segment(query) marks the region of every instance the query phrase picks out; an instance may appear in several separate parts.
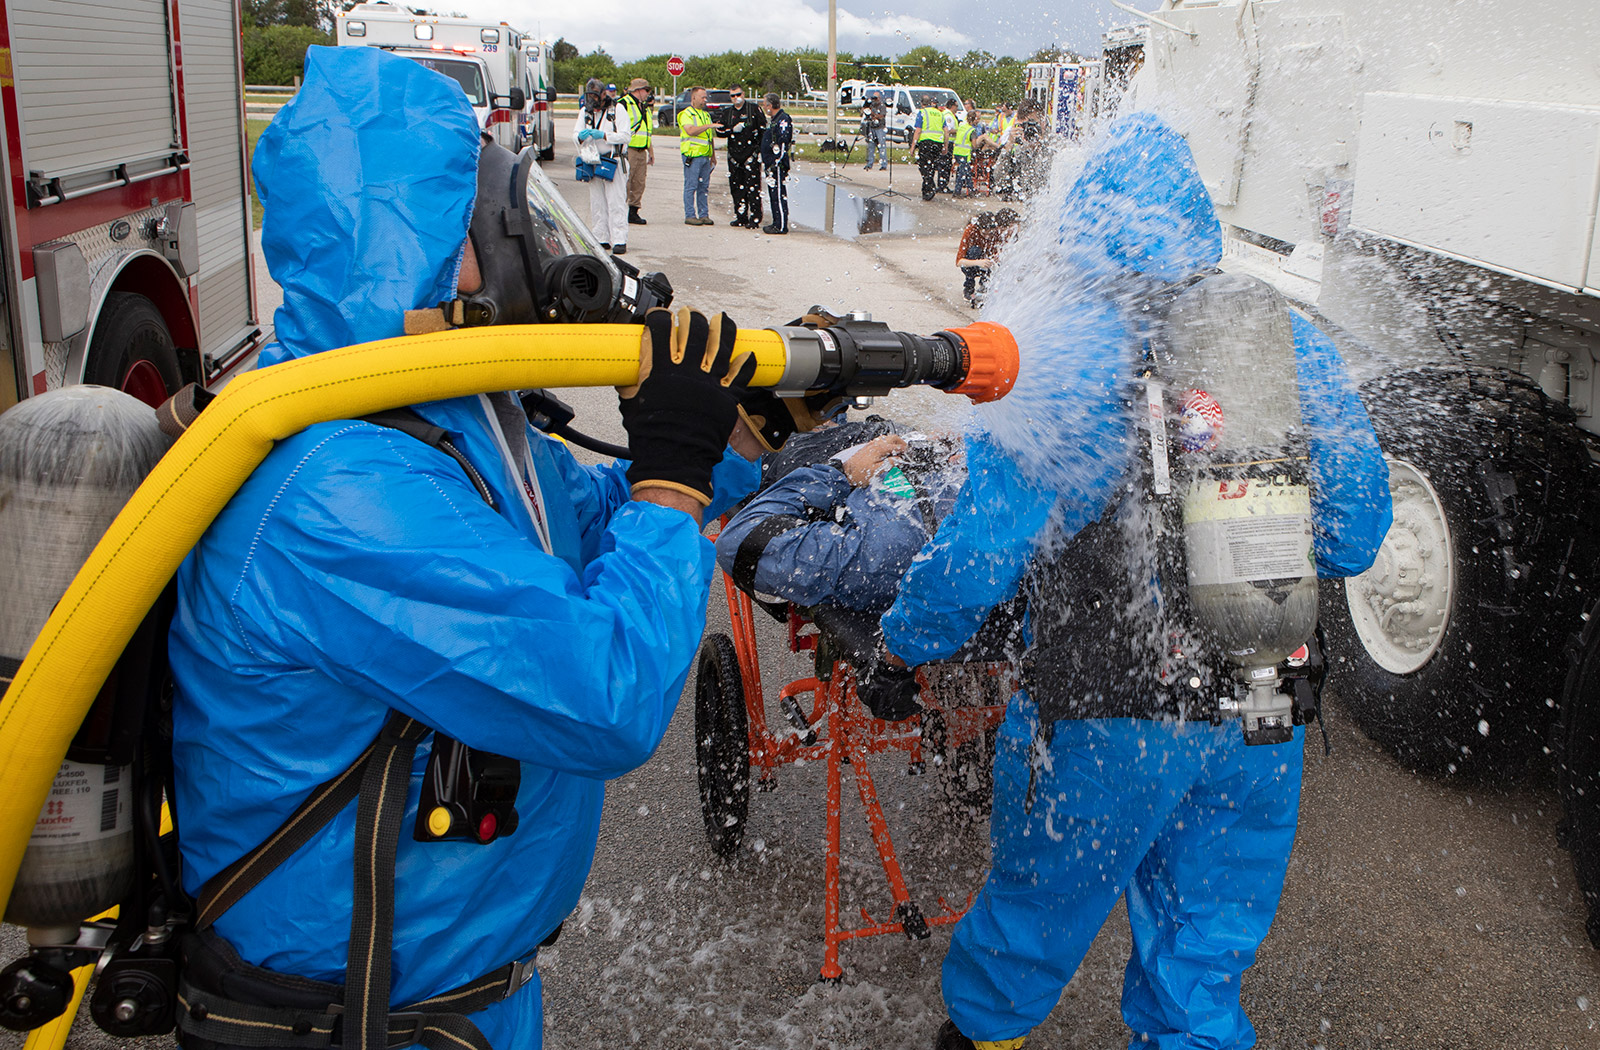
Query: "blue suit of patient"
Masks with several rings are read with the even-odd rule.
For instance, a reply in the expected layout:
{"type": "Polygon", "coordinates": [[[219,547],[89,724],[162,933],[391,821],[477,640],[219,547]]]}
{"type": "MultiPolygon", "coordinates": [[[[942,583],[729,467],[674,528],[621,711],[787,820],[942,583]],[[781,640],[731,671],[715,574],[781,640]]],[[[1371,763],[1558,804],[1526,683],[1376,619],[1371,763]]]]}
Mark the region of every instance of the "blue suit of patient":
{"type": "MultiPolygon", "coordinates": [[[[396,867],[392,1004],[414,1002],[531,955],[574,906],[594,855],[604,782],[646,762],[663,736],[702,632],[714,553],[688,514],[632,500],[621,466],[581,467],[562,445],[526,428],[531,453],[521,466],[508,461],[487,399],[463,398],[414,406],[427,421],[445,430],[491,488],[499,510],[488,507],[457,463],[435,448],[391,429],[353,420],[318,424],[279,443],[211,526],[181,568],[170,652],[177,689],[173,723],[184,884],[190,892],[267,837],[318,785],[350,765],[395,710],[474,747],[520,760],[519,828],[487,846],[411,839],[428,741],[416,753],[396,867]]],[[[260,138],[253,165],[266,212],[262,248],[285,297],[263,365],[402,333],[403,311],[453,300],[476,184],[479,131],[471,109],[452,80],[372,48],[310,49],[305,87],[260,138]]],[[[219,919],[216,929],[248,962],[287,974],[343,981],[352,905],[354,803],[219,919]]],[[[541,1046],[540,986],[536,977],[508,998],[470,1016],[497,1050],[541,1046]]],[[[715,481],[719,498],[737,498],[755,487],[754,466],[726,460],[715,481]]]]}
{"type": "MultiPolygon", "coordinates": [[[[1287,745],[1246,747],[1237,721],[1217,725],[1160,714],[1162,704],[1107,687],[1123,701],[1122,717],[1068,716],[1044,728],[1026,687],[1010,701],[996,748],[991,875],[956,932],[943,966],[942,993],[952,1022],[971,1041],[1012,1046],[1049,1015],[1119,897],[1125,894],[1134,944],[1125,971],[1122,1011],[1135,1047],[1248,1047],[1256,1038],[1240,1002],[1240,983],[1274,917],[1295,833],[1302,768],[1303,730],[1287,745]]],[[[968,482],[932,544],[912,567],[883,623],[888,648],[912,665],[946,657],[974,632],[992,606],[1015,595],[1036,560],[1071,555],[1073,536],[1127,497],[1145,452],[1128,405],[1142,348],[1137,307],[1106,295],[1065,306],[1057,335],[1096,350],[1080,357],[1081,374],[1057,377],[1072,413],[1056,422],[1076,441],[1074,485],[1052,484],[1026,472],[987,430],[968,438],[968,482]]],[[[1090,287],[1165,286],[1218,264],[1221,232],[1185,142],[1156,118],[1137,113],[1111,128],[1068,192],[1058,249],[1090,287]]],[[[1329,340],[1297,314],[1293,325],[1302,417],[1310,434],[1317,569],[1324,576],[1354,575],[1368,568],[1391,521],[1386,469],[1366,415],[1329,340]]],[[[1106,682],[1130,681],[1129,670],[1106,661],[1106,682]]],[[[1083,637],[1085,653],[1104,653],[1104,638],[1083,637]]],[[[1033,607],[1034,624],[1050,610],[1033,607]]]]}

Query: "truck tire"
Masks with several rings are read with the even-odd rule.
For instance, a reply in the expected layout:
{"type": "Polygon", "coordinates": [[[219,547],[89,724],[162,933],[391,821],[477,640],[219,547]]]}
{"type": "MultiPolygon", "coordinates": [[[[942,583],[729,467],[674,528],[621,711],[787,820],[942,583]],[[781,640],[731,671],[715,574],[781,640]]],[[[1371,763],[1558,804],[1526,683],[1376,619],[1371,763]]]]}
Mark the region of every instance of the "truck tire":
{"type": "Polygon", "coordinates": [[[551,145],[540,149],[538,155],[539,162],[548,162],[554,160],[555,156],[555,150],[553,142],[551,145]]]}
{"type": "Polygon", "coordinates": [[[1578,884],[1587,905],[1586,931],[1593,945],[1600,949],[1600,602],[1590,607],[1587,621],[1576,643],[1562,698],[1561,715],[1555,737],[1558,779],[1564,814],[1560,832],[1561,843],[1571,851],[1578,884]]]}
{"type": "Polygon", "coordinates": [[[83,378],[83,382],[117,388],[157,407],[182,385],[183,378],[174,343],[163,317],[150,298],[133,293],[111,292],[107,297],[90,343],[83,378]]]}
{"type": "Polygon", "coordinates": [[[699,651],[695,684],[695,730],[698,782],[707,841],[718,857],[731,858],[742,841],[748,810],[750,787],[750,760],[745,692],[735,645],[727,635],[718,633],[707,636],[699,651]]]}
{"type": "Polygon", "coordinates": [[[1413,769],[1437,774],[1511,772],[1539,753],[1551,726],[1563,672],[1563,646],[1579,616],[1581,573],[1575,562],[1581,507],[1589,494],[1593,466],[1570,410],[1547,397],[1529,378],[1503,369],[1427,368],[1382,377],[1362,386],[1362,396],[1390,465],[1395,520],[1371,570],[1355,578],[1324,583],[1320,610],[1330,641],[1329,670],[1334,693],[1364,732],[1413,769]]]}

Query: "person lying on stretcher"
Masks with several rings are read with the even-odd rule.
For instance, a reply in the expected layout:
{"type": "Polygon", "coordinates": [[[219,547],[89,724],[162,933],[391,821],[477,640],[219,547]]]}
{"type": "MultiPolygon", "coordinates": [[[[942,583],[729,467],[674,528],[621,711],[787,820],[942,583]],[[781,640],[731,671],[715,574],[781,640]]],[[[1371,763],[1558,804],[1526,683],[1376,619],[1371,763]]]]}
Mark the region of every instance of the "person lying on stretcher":
{"type": "Polygon", "coordinates": [[[892,604],[902,577],[951,507],[966,474],[960,442],[901,430],[877,416],[836,423],[793,437],[779,453],[764,458],[762,487],[724,527],[715,545],[719,564],[736,585],[764,604],[791,602],[805,610],[858,673],[858,695],[875,716],[897,722],[918,711],[916,679],[908,669],[883,665],[877,617],[892,604]]]}
{"type": "Polygon", "coordinates": [[[762,487],[723,529],[716,544],[718,562],[742,589],[762,599],[788,601],[803,607],[830,605],[879,614],[892,604],[903,574],[949,510],[966,474],[958,442],[908,432],[899,434],[887,420],[875,418],[843,422],[792,438],[789,446],[764,461],[762,487]]]}

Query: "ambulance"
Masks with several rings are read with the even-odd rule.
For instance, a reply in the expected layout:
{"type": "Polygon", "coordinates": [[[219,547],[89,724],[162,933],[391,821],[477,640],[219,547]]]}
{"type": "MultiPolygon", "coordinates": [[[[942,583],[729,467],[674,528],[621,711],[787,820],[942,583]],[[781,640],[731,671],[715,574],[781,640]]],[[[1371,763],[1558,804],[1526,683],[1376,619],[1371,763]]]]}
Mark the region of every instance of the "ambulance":
{"type": "Polygon", "coordinates": [[[336,16],[336,45],[378,47],[420,63],[455,80],[466,95],[482,128],[508,149],[517,150],[522,144],[529,103],[522,35],[506,23],[490,23],[424,13],[384,0],[358,4],[336,16]]]}

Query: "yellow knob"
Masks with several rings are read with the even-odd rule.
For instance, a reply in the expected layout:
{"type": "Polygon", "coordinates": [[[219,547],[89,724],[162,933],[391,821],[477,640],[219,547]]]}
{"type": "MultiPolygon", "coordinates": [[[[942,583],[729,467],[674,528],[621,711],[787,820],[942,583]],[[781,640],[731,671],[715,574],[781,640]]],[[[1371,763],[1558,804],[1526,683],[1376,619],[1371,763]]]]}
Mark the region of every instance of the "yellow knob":
{"type": "Polygon", "coordinates": [[[450,813],[447,808],[440,806],[435,808],[428,814],[427,823],[430,833],[436,837],[444,837],[450,830],[452,822],[450,813]]]}

